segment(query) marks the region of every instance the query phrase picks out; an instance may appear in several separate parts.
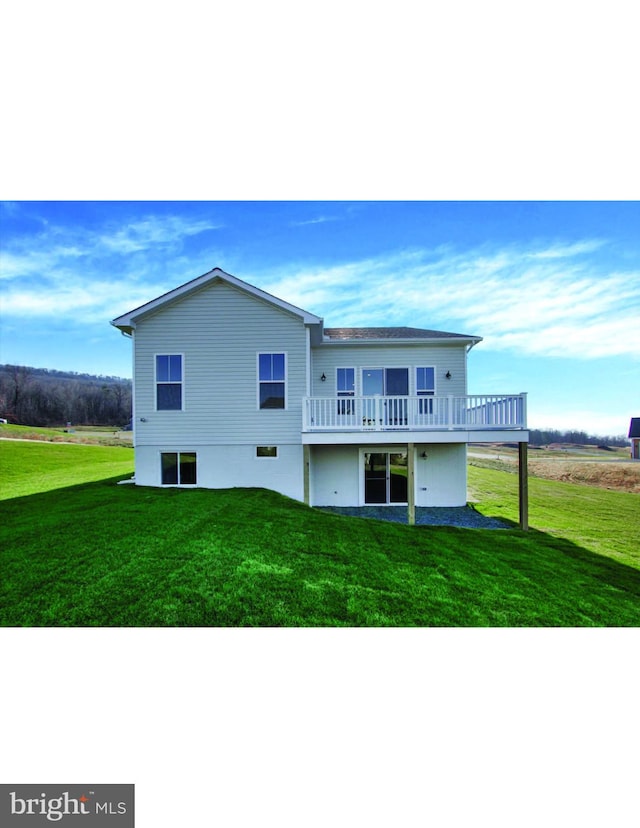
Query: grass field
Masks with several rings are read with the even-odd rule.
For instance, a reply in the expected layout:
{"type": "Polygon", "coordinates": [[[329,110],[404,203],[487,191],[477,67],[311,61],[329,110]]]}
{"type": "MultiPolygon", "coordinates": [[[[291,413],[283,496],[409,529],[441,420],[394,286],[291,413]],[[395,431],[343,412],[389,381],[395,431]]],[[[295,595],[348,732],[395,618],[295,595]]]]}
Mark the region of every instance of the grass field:
{"type": "Polygon", "coordinates": [[[24,441],[12,439],[3,441],[0,445],[0,500],[41,492],[61,489],[83,483],[100,480],[118,475],[133,474],[133,452],[130,446],[113,448],[92,445],[45,443],[34,440],[24,441]]]}
{"type": "MultiPolygon", "coordinates": [[[[528,469],[530,477],[584,484],[612,490],[640,493],[640,464],[630,460],[628,448],[602,448],[568,444],[550,448],[541,448],[529,447],[528,458],[528,469]]],[[[470,465],[475,466],[517,473],[518,451],[511,446],[472,445],[469,450],[470,465]]]]}
{"type": "Polygon", "coordinates": [[[132,446],[132,432],[110,427],[84,426],[76,426],[69,429],[61,427],[57,428],[36,427],[8,424],[0,424],[0,439],[18,439],[34,441],[81,444],[83,445],[132,446]]]}
{"type": "MultiPolygon", "coordinates": [[[[0,505],[0,548],[1,552],[0,625],[9,626],[640,626],[640,565],[634,543],[640,500],[636,495],[540,480],[531,480],[531,532],[419,527],[331,515],[260,489],[202,490],[155,489],[116,484],[116,480],[131,473],[132,452],[123,448],[4,443],[0,445],[4,500],[0,505]]],[[[474,468],[469,478],[481,512],[517,520],[516,476],[489,469],[474,468]]]]}
{"type": "MultiPolygon", "coordinates": [[[[640,570],[640,544],[638,540],[638,528],[640,524],[640,496],[632,493],[532,477],[529,480],[529,523],[532,531],[551,537],[568,540],[577,546],[628,565],[640,570]]],[[[469,496],[478,501],[474,505],[480,513],[518,523],[517,476],[502,471],[469,466],[469,496]]]]}

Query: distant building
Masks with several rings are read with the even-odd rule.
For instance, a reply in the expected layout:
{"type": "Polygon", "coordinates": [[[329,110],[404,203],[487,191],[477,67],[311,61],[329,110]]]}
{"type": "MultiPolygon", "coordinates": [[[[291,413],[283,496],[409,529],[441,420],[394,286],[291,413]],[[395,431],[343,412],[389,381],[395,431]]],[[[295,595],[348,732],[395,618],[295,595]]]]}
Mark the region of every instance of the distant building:
{"type": "Polygon", "coordinates": [[[632,418],[630,422],[629,434],[628,435],[631,441],[631,458],[635,460],[640,460],[640,417],[636,418],[632,418]]]}

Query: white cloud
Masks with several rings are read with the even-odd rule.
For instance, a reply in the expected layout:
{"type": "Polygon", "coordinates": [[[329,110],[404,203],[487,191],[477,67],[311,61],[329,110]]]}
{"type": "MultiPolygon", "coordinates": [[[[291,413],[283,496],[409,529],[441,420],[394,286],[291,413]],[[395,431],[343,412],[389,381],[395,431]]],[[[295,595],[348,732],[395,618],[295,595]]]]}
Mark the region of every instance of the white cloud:
{"type": "Polygon", "coordinates": [[[107,251],[124,254],[146,250],[153,247],[167,248],[181,242],[184,238],[221,227],[208,221],[198,220],[188,220],[174,216],[166,217],[150,217],[128,224],[124,227],[101,234],[98,238],[98,245],[102,245],[107,251]]]}
{"type": "MultiPolygon", "coordinates": [[[[640,315],[640,270],[621,271],[607,266],[607,243],[588,239],[568,244],[485,246],[463,253],[447,245],[428,250],[410,249],[326,267],[290,265],[270,272],[245,270],[237,275],[283,299],[324,317],[327,326],[406,325],[484,336],[483,349],[536,355],[587,358],[622,355],[637,361],[639,354],[634,335],[640,315]]],[[[217,251],[202,250],[187,258],[182,241],[219,226],[207,220],[188,220],[173,216],[149,216],[131,223],[90,232],[77,232],[48,228],[19,245],[6,246],[2,260],[4,316],[40,318],[81,313],[86,321],[111,319],[206,271],[219,257],[217,251]]]]}
{"type": "Polygon", "coordinates": [[[532,355],[586,358],[616,355],[640,356],[633,333],[640,317],[640,271],[620,272],[607,269],[605,256],[589,256],[604,247],[604,241],[585,241],[569,245],[481,250],[464,255],[445,248],[437,252],[415,250],[331,268],[295,271],[269,282],[267,290],[324,317],[327,326],[394,324],[439,329],[484,336],[483,347],[496,350],[513,350],[532,355]]]}
{"type": "Polygon", "coordinates": [[[546,246],[542,249],[529,254],[531,259],[552,259],[565,258],[592,252],[599,249],[606,244],[603,240],[587,240],[568,245],[559,244],[550,246],[546,246]]]}
{"type": "Polygon", "coordinates": [[[290,226],[304,226],[308,225],[319,224],[339,220],[339,218],[335,216],[326,216],[322,215],[315,218],[307,220],[298,221],[294,221],[290,222],[290,226]]]}
{"type": "Polygon", "coordinates": [[[6,281],[49,271],[69,259],[76,259],[87,254],[81,248],[73,245],[64,245],[60,246],[52,246],[46,249],[38,249],[38,246],[22,251],[18,250],[13,252],[6,250],[0,252],[0,280],[6,281]]]}
{"type": "Polygon", "coordinates": [[[105,320],[145,302],[187,280],[180,268],[182,242],[189,237],[221,227],[209,221],[184,219],[174,216],[149,216],[137,221],[96,231],[65,229],[54,226],[5,247],[0,256],[0,278],[4,283],[2,298],[2,312],[5,317],[45,318],[82,312],[84,321],[105,320]]]}

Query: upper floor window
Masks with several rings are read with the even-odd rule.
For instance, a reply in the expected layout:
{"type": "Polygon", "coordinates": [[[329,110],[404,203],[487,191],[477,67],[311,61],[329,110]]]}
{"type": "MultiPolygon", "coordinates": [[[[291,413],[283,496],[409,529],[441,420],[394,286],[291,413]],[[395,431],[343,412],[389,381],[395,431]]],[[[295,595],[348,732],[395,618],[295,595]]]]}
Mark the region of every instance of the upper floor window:
{"type": "Polygon", "coordinates": [[[355,392],[355,368],[337,368],[337,392],[338,396],[354,396],[355,392]]]}
{"type": "MultiPolygon", "coordinates": [[[[416,367],[416,394],[419,396],[426,396],[431,397],[435,395],[435,367],[416,367]]],[[[433,400],[420,400],[419,405],[419,414],[433,414],[433,400]]]]}
{"type": "Polygon", "coordinates": [[[435,393],[435,369],[432,367],[418,367],[416,370],[416,394],[419,396],[433,396],[435,393]]]}
{"type": "Polygon", "coordinates": [[[156,355],[156,410],[181,410],[183,406],[183,355],[156,355]]]}
{"type": "Polygon", "coordinates": [[[259,353],[258,358],[258,380],[259,409],[284,409],[286,398],[286,355],[282,353],[259,353]]]}
{"type": "Polygon", "coordinates": [[[408,396],[409,392],[409,368],[371,368],[362,370],[362,390],[363,396],[408,396]]]}
{"type": "MultiPolygon", "coordinates": [[[[355,368],[337,368],[336,387],[338,397],[353,397],[355,394],[355,368]]],[[[351,414],[353,403],[349,400],[341,400],[338,404],[338,414],[351,414]]]]}

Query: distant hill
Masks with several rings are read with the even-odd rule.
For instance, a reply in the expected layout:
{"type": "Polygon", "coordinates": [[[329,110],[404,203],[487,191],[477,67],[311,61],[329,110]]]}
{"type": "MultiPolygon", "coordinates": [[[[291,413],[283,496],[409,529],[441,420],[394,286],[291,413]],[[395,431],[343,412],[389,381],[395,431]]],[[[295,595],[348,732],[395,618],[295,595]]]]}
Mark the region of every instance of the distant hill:
{"type": "Polygon", "coordinates": [[[98,375],[7,364],[1,364],[0,369],[0,417],[16,424],[35,426],[58,426],[70,422],[74,424],[120,426],[124,425],[131,419],[132,405],[132,380],[111,375],[98,375]]]}
{"type": "Polygon", "coordinates": [[[4,374],[8,374],[12,375],[16,370],[28,373],[33,379],[40,379],[44,381],[55,380],[69,380],[77,382],[96,384],[96,383],[107,384],[118,383],[131,384],[131,378],[123,378],[113,375],[95,375],[87,373],[81,373],[70,371],[65,371],[27,366],[18,366],[10,364],[0,364],[0,375],[4,374]]]}

